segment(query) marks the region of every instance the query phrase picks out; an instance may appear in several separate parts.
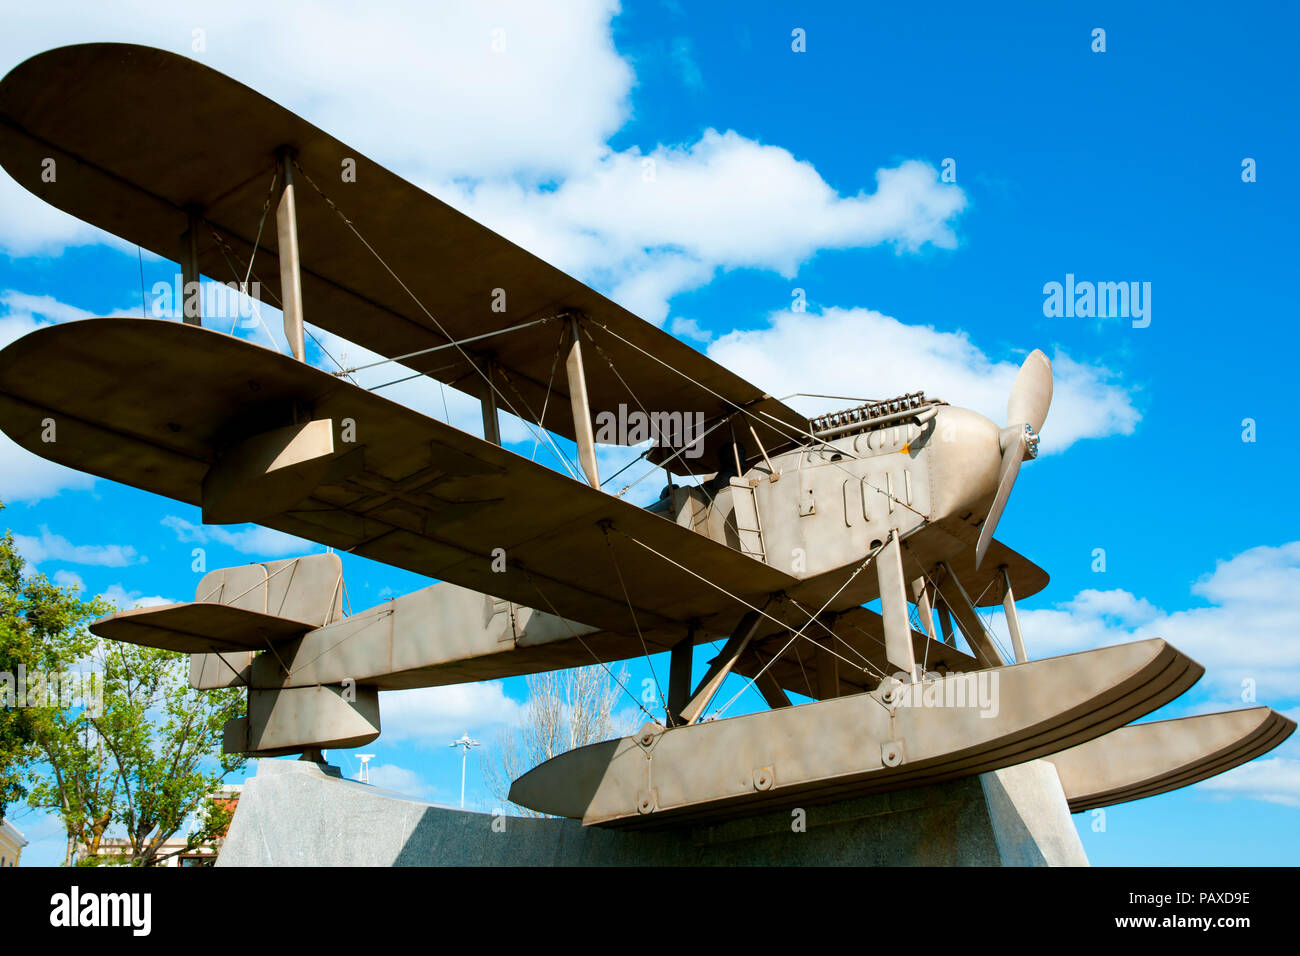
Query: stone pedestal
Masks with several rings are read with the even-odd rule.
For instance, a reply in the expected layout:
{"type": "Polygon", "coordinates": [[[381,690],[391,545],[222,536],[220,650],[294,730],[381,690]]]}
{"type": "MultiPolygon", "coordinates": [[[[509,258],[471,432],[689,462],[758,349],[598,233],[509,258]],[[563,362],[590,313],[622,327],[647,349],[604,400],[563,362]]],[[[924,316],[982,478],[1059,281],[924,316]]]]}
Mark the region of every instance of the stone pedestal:
{"type": "Polygon", "coordinates": [[[456,865],[569,866],[594,865],[840,865],[1001,866],[1088,865],[1053,766],[1040,761],[943,784],[770,813],[711,826],[686,827],[656,832],[626,832],[584,827],[577,820],[497,816],[428,804],[342,777],[336,768],[294,760],[261,760],[256,775],[246,781],[232,825],[218,859],[218,866],[411,866],[456,865]]]}

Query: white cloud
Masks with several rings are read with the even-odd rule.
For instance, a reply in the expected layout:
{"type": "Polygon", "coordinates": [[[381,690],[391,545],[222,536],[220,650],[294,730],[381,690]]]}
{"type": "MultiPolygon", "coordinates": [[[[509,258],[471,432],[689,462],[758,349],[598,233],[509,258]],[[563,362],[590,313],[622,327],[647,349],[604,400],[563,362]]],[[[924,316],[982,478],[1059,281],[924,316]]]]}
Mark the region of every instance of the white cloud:
{"type": "Polygon", "coordinates": [[[1207,668],[1201,685],[1230,706],[1242,706],[1243,685],[1254,688],[1261,703],[1286,703],[1300,696],[1300,593],[1300,540],[1277,547],[1260,546],[1218,563],[1215,570],[1195,583],[1190,590],[1212,603],[1169,613],[1123,590],[1100,591],[1086,590],[1052,609],[1020,611],[1027,646],[1034,657],[1052,656],[1089,648],[1155,637],[1163,638],[1207,668]]]}
{"type": "Polygon", "coordinates": [[[1199,788],[1227,798],[1241,796],[1300,808],[1300,759],[1280,756],[1256,759],[1229,772],[1209,779],[1199,784],[1199,788]]]}
{"type": "MultiPolygon", "coordinates": [[[[1215,570],[1192,584],[1191,591],[1211,604],[1169,613],[1124,590],[1085,590],[1052,609],[1020,610],[1021,623],[1031,656],[1037,658],[1156,637],[1165,639],[1206,668],[1198,689],[1209,693],[1209,699],[1183,705],[1188,715],[1236,709],[1259,704],[1272,705],[1294,719],[1300,719],[1300,707],[1284,708],[1300,698],[1300,635],[1295,626],[1300,610],[1300,541],[1276,547],[1259,546],[1216,564],[1215,570]],[[1254,689],[1254,697],[1242,693],[1249,687],[1254,689]]],[[[1197,784],[1197,788],[1221,799],[1240,797],[1300,807],[1300,741],[1294,736],[1273,753],[1197,784]]]]}
{"type": "MultiPolygon", "coordinates": [[[[189,55],[190,30],[201,23],[208,47],[198,58],[286,104],[526,248],[595,286],[650,322],[666,323],[674,295],[704,286],[721,270],[752,268],[791,277],[821,250],[890,245],[898,252],[957,246],[953,224],[968,202],[959,186],[941,183],[933,166],[913,159],[876,172],[874,187],[840,195],[811,164],[778,145],[758,142],[735,131],[704,130],[694,141],[610,150],[607,141],[626,119],[633,72],[612,45],[612,0],[589,0],[544,13],[526,2],[437,11],[419,7],[404,10],[401,30],[388,34],[396,13],[358,15],[341,7],[312,12],[296,36],[263,27],[287,14],[248,2],[208,4],[138,19],[88,5],[74,30],[41,12],[24,13],[23,45],[0,39],[0,59],[17,60],[44,46],[84,39],[143,41],[189,55]],[[504,28],[506,53],[492,53],[493,30],[504,28]]],[[[1016,364],[988,358],[959,334],[911,328],[868,310],[828,310],[823,316],[776,317],[772,329],[733,333],[711,343],[709,354],[773,392],[803,390],[896,393],[922,387],[900,369],[920,368],[944,397],[978,408],[1000,422],[1016,364]],[[871,372],[846,357],[835,333],[841,330],[872,341],[871,372]]],[[[1044,440],[1044,451],[1063,448],[1079,437],[1131,432],[1139,414],[1106,371],[1057,355],[1057,407],[1044,440]]],[[[382,395],[474,434],[482,433],[478,399],[421,378],[380,389],[382,395]]],[[[320,331],[322,345],[350,367],[376,360],[377,354],[320,331]]],[[[535,436],[518,419],[502,414],[502,440],[531,447],[535,436]]],[[[400,378],[405,370],[391,363],[356,375],[367,388],[400,378]]],[[[669,324],[674,333],[706,343],[712,334],[692,318],[677,317],[669,324]]],[[[262,542],[228,539],[239,550],[274,550],[262,542]]],[[[679,45],[672,55],[689,74],[691,49],[679,45]]],[[[35,479],[9,494],[33,496],[35,479]]],[[[277,311],[266,307],[266,323],[278,329],[277,311]]],[[[543,448],[536,457],[551,463],[555,455],[543,448]]]]}
{"type": "Polygon", "coordinates": [[[696,319],[678,316],[673,318],[670,327],[672,334],[680,338],[687,338],[702,342],[709,342],[713,337],[713,333],[709,330],[701,327],[696,319]]]}
{"type": "MultiPolygon", "coordinates": [[[[0,45],[0,72],[45,49],[83,41],[138,42],[190,56],[256,89],[411,179],[524,175],[538,180],[566,175],[595,161],[628,114],[633,71],[614,49],[610,23],[619,6],[615,0],[582,0],[556,5],[510,0],[482,3],[429,4],[410,1],[379,5],[314,4],[302,0],[273,4],[251,0],[205,0],[172,6],[137,0],[108,5],[88,0],[8,10],[0,45]],[[193,30],[204,30],[204,51],[193,50],[193,30]]],[[[14,253],[93,241],[102,234],[59,213],[0,176],[0,245],[14,253]]]]}
{"type": "Polygon", "coordinates": [[[427,798],[432,795],[434,788],[413,771],[393,764],[372,764],[368,766],[369,781],[372,785],[406,795],[427,798]]]}
{"type": "Polygon", "coordinates": [[[385,742],[408,739],[434,746],[449,744],[451,740],[443,741],[442,736],[478,731],[482,728],[503,724],[513,725],[518,723],[522,709],[520,704],[506,695],[501,681],[384,692],[381,697],[381,717],[385,742]]]}
{"type": "Polygon", "coordinates": [[[129,610],[139,607],[151,607],[167,605],[178,602],[160,595],[144,596],[143,592],[134,590],[127,590],[121,583],[114,583],[99,595],[121,610],[129,610]]]}
{"type": "Polygon", "coordinates": [[[548,261],[608,291],[615,300],[652,323],[663,324],[673,295],[706,284],[719,269],[752,268],[773,271],[789,278],[819,251],[891,244],[899,251],[915,251],[927,245],[953,249],[957,243],[951,222],[966,206],[966,195],[956,186],[941,183],[933,166],[913,160],[876,172],[876,191],[841,197],[808,162],[798,160],[785,148],[763,144],[734,132],[709,129],[694,143],[608,153],[582,175],[569,178],[553,189],[539,190],[515,181],[442,184],[434,190],[441,198],[548,261]]]}
{"type": "Polygon", "coordinates": [[[1148,623],[1158,618],[1162,612],[1144,598],[1138,598],[1126,591],[1121,590],[1099,591],[1092,588],[1077,593],[1076,597],[1060,606],[1079,617],[1098,619],[1110,622],[1139,624],[1148,623]]]}
{"type": "MultiPolygon", "coordinates": [[[[312,332],[333,359],[322,355],[315,363],[318,367],[331,372],[337,371],[340,364],[351,369],[383,362],[375,367],[353,372],[350,378],[365,389],[377,389],[376,394],[396,403],[479,436],[483,435],[481,407],[477,397],[440,384],[436,380],[426,377],[408,378],[413,374],[410,369],[335,334],[313,327],[312,332]]],[[[503,440],[521,440],[528,434],[521,425],[513,425],[514,430],[507,431],[506,420],[512,416],[502,414],[503,440]]],[[[280,312],[263,307],[268,324],[278,328],[280,312]]]]}
{"type": "Polygon", "coordinates": [[[704,82],[702,73],[695,59],[692,41],[686,37],[678,37],[673,40],[671,50],[671,58],[683,85],[694,93],[704,89],[704,82]]]}
{"type": "MultiPolygon", "coordinates": [[[[48,295],[34,295],[11,289],[0,293],[0,301],[7,313],[0,322],[13,323],[19,330],[19,334],[24,334],[40,324],[50,324],[87,318],[91,317],[94,313],[59,301],[48,295]]],[[[0,345],[7,344],[14,339],[6,337],[0,339],[0,345]]]]}
{"type": "Polygon", "coordinates": [[[77,573],[64,569],[60,569],[55,572],[52,578],[54,584],[60,587],[71,588],[77,591],[84,591],[85,587],[84,580],[77,573]]]}
{"type": "Polygon", "coordinates": [[[33,502],[52,497],[66,490],[83,490],[94,486],[94,477],[39,457],[16,444],[5,435],[0,434],[0,502],[33,502]]]}
{"type": "Polygon", "coordinates": [[[16,182],[5,171],[0,171],[0,250],[11,256],[57,256],[67,247],[94,244],[105,244],[121,249],[129,248],[124,241],[37,198],[16,182]]]}
{"type": "MultiPolygon", "coordinates": [[[[974,344],[965,332],[944,332],[929,326],[912,326],[873,310],[830,307],[820,312],[777,311],[763,328],[734,331],[715,340],[707,349],[708,356],[776,396],[808,391],[882,399],[922,389],[929,395],[978,412],[1003,425],[1008,396],[1023,357],[997,361],[974,344]],[[845,349],[845,343],[860,343],[862,348],[845,349]]],[[[1132,433],[1140,417],[1130,395],[1107,369],[1080,363],[1058,350],[1053,357],[1054,395],[1041,446],[1044,453],[1060,452],[1080,439],[1132,433]]],[[[842,401],[795,399],[790,403],[808,413],[844,406],[842,401]]]]}
{"type": "MultiPolygon", "coordinates": [[[[590,282],[654,324],[663,324],[673,295],[706,284],[718,269],[750,267],[791,275],[820,250],[893,244],[900,250],[956,246],[951,222],[967,203],[961,188],[940,182],[933,166],[913,160],[877,172],[875,189],[841,197],[806,160],[733,131],[705,130],[694,142],[610,149],[607,142],[628,118],[633,72],[613,45],[614,0],[581,0],[550,9],[520,0],[489,5],[409,5],[361,14],[342,7],[311,8],[290,32],[278,28],[293,11],[244,0],[196,3],[172,12],[135,0],[110,11],[101,4],[77,4],[77,15],[35,7],[0,42],[0,67],[48,47],[87,39],[143,42],[195,57],[289,107],[535,253],[590,282]],[[195,54],[189,41],[197,23],[205,30],[206,50],[195,54]]],[[[0,247],[23,254],[102,239],[102,234],[70,219],[6,180],[1,196],[0,247]]],[[[691,87],[701,82],[688,40],[677,40],[668,55],[691,87]]]]}
{"type": "MultiPolygon", "coordinates": [[[[388,360],[377,366],[352,373],[351,378],[357,384],[389,400],[478,437],[484,434],[481,402],[478,397],[442,384],[429,377],[413,377],[409,368],[388,360]]],[[[565,470],[540,429],[509,413],[505,402],[527,414],[519,399],[507,389],[500,406],[498,418],[502,442],[506,445],[523,445],[515,451],[561,471],[565,470]]],[[[313,327],[313,334],[333,359],[323,355],[315,359],[316,366],[332,373],[341,366],[352,369],[383,361],[384,357],[333,334],[313,327]]],[[[562,447],[569,446],[569,459],[577,461],[570,442],[551,436],[562,447]]],[[[279,321],[279,313],[265,308],[268,324],[279,321]]],[[[314,350],[308,345],[309,358],[314,350]]],[[[562,367],[556,374],[563,377],[562,367]]]]}
{"type": "MultiPolygon", "coordinates": [[[[64,490],[81,490],[94,486],[94,477],[42,458],[19,446],[6,435],[0,434],[0,496],[0,500],[32,502],[55,496],[64,490]]],[[[93,313],[59,301],[47,295],[34,295],[11,289],[0,292],[0,348],[43,326],[90,317],[93,313]]],[[[5,186],[0,185],[0,200],[5,186]]],[[[6,207],[0,201],[0,210],[6,207]]]]}
{"type": "Polygon", "coordinates": [[[246,526],[236,531],[224,526],[198,525],[174,515],[168,515],[162,519],[161,523],[175,532],[178,541],[183,543],[216,544],[227,546],[240,553],[261,556],[276,557],[293,553],[311,553],[319,546],[300,538],[271,529],[253,525],[246,526]]]}
{"type": "Polygon", "coordinates": [[[112,567],[120,567],[143,562],[147,559],[139,555],[134,547],[127,545],[74,545],[61,535],[51,533],[47,527],[41,526],[39,537],[15,534],[14,541],[21,556],[32,565],[38,565],[47,560],[59,561],[76,564],[112,567]]]}

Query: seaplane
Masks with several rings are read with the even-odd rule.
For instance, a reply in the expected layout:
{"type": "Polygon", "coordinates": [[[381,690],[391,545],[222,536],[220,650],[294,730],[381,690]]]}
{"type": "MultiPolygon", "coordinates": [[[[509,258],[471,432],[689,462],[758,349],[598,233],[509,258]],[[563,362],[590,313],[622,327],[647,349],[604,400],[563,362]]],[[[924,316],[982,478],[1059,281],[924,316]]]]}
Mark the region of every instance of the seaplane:
{"type": "Polygon", "coordinates": [[[13,179],[51,205],[179,265],[186,292],[182,318],[92,318],[39,328],[0,350],[0,429],[42,458],[200,508],[206,524],[255,523],[326,546],[325,552],[207,572],[189,603],[122,611],[94,623],[96,635],[188,653],[193,688],[246,688],[248,712],[225,727],[225,751],[265,757],[363,746],[380,736],[380,691],[479,681],[668,654],[668,674],[637,733],[563,753],[514,780],[510,799],[534,810],[611,828],[665,828],[926,785],[1043,759],[1054,763],[1073,812],[1164,793],[1222,773],[1278,746],[1296,723],[1266,706],[1171,720],[1140,720],[1189,690],[1204,668],[1162,639],[1031,660],[1015,603],[1046,588],[1047,572],[993,536],[1023,464],[1034,459],[1052,398],[1052,366],[1041,350],[1030,351],[1011,390],[1003,423],[917,391],[810,418],[234,79],[184,56],[136,45],[97,42],[41,52],[0,81],[0,163],[13,179]],[[315,327],[380,355],[405,376],[431,379],[481,399],[484,438],[409,408],[355,382],[355,369],[310,365],[304,345],[315,327]],[[639,507],[599,476],[595,422],[631,409],[654,424],[644,464],[665,476],[659,500],[639,507]],[[200,278],[259,288],[282,313],[287,354],[204,324],[200,278]],[[433,585],[356,613],[346,606],[340,551],[434,578],[433,585]],[[547,442],[566,438],[578,459],[569,475],[503,447],[503,411],[547,442]],[[767,709],[728,716],[718,691],[732,674],[759,693],[767,709]],[[699,647],[715,649],[700,680],[691,681],[699,647]],[[997,638],[987,616],[1000,607],[1010,644],[997,638]]]}

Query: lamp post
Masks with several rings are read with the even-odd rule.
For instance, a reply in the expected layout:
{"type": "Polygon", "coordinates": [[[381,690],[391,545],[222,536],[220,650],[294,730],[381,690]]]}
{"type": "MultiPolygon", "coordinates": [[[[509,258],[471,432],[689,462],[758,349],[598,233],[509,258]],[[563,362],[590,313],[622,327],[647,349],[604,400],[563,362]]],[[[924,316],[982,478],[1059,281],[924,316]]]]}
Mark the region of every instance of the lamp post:
{"type": "Polygon", "coordinates": [[[462,749],[462,776],[461,787],[460,808],[464,809],[464,802],[466,763],[469,750],[473,747],[481,746],[479,741],[470,738],[466,732],[463,736],[449,745],[450,747],[462,749]]]}
{"type": "Polygon", "coordinates": [[[376,755],[372,754],[357,754],[356,756],[360,763],[360,768],[358,774],[358,780],[362,782],[369,783],[369,779],[368,762],[376,755]]]}

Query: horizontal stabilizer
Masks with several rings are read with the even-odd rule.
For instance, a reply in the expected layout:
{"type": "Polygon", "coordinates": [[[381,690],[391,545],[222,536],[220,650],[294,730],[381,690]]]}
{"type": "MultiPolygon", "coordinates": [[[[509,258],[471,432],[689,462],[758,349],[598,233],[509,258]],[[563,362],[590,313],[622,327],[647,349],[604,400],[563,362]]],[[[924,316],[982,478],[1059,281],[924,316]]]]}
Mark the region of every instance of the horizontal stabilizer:
{"type": "Polygon", "coordinates": [[[228,605],[202,602],[193,602],[123,611],[99,620],[89,626],[92,633],[105,638],[191,654],[230,651],[262,650],[277,643],[299,636],[313,628],[299,621],[228,605]]]}

